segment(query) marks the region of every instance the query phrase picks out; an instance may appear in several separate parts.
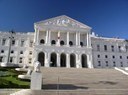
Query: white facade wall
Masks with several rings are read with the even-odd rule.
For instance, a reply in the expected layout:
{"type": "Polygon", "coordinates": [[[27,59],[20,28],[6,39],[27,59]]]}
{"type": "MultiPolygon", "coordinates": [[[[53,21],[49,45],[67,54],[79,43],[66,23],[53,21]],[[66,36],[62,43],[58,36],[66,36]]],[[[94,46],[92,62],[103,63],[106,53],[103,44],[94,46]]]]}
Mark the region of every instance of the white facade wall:
{"type": "MultiPolygon", "coordinates": [[[[14,39],[13,40],[15,41],[14,45],[11,45],[10,57],[10,61],[12,56],[12,60],[11,63],[13,63],[17,64],[21,63],[25,64],[26,62],[26,64],[31,63],[29,64],[33,63],[29,60],[32,60],[33,55],[28,53],[32,52],[33,54],[33,46],[34,45],[30,46],[30,42],[32,42],[33,45],[33,33],[17,33],[13,35],[14,39]],[[25,41],[24,42],[23,46],[21,46],[21,41],[25,41]]],[[[8,32],[0,32],[0,63],[5,62],[6,64],[7,60],[9,51],[9,43],[10,39],[8,38],[12,35],[8,32]],[[6,45],[1,44],[3,43],[3,39],[6,39],[5,44],[6,45]]]]}
{"type": "Polygon", "coordinates": [[[95,68],[105,68],[120,67],[127,67],[128,65],[128,47],[127,49],[128,44],[126,40],[125,39],[111,38],[100,37],[92,36],[91,41],[92,41],[92,45],[93,51],[92,49],[93,63],[95,64],[93,64],[95,68]],[[105,52],[104,45],[108,46],[107,47],[107,49],[105,52]],[[99,51],[97,45],[101,46],[100,47],[100,49],[99,51]],[[112,49],[113,46],[113,51],[112,49]]]}

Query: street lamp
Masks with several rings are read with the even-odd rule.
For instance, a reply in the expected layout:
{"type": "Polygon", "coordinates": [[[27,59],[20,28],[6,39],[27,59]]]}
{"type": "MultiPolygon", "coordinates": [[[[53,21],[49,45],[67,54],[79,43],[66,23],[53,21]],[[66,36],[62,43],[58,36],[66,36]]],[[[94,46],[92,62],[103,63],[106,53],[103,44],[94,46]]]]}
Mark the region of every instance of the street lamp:
{"type": "Polygon", "coordinates": [[[9,44],[8,53],[7,64],[10,62],[10,53],[12,44],[12,40],[15,38],[13,37],[15,33],[12,29],[9,33],[10,33],[9,40],[9,44]]]}

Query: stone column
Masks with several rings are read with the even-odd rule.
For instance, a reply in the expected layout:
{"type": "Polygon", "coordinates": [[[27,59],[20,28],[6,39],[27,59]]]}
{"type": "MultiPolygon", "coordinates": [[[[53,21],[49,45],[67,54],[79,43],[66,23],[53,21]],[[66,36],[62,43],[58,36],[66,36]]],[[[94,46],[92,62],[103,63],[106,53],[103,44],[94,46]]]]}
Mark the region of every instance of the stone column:
{"type": "Polygon", "coordinates": [[[90,34],[88,34],[89,42],[89,47],[91,47],[91,39],[90,34]]]}
{"type": "Polygon", "coordinates": [[[46,34],[45,43],[47,46],[48,42],[48,33],[49,31],[47,29],[46,34]]]}
{"type": "Polygon", "coordinates": [[[57,36],[57,46],[60,46],[60,31],[58,31],[57,36]]]}
{"type": "Polygon", "coordinates": [[[38,45],[39,43],[39,29],[36,28],[35,40],[35,44],[38,45]]]}
{"type": "Polygon", "coordinates": [[[69,54],[66,54],[66,67],[69,68],[70,68],[70,58],[69,54]]]}
{"type": "Polygon", "coordinates": [[[81,43],[80,38],[80,33],[78,33],[78,46],[80,46],[80,41],[81,43]]]}
{"type": "Polygon", "coordinates": [[[35,28],[34,38],[34,42],[36,45],[37,33],[37,28],[35,28]]]}
{"type": "Polygon", "coordinates": [[[88,68],[93,68],[92,58],[92,54],[88,54],[87,57],[87,62],[88,68]]]}
{"type": "Polygon", "coordinates": [[[81,60],[81,54],[79,54],[79,68],[82,68],[82,60],[81,62],[82,58],[81,60]]]}
{"type": "Polygon", "coordinates": [[[49,39],[48,44],[51,45],[51,31],[49,31],[49,37],[48,41],[49,39]]]}
{"type": "Polygon", "coordinates": [[[89,45],[89,41],[88,32],[87,35],[87,48],[89,45]]]}
{"type": "Polygon", "coordinates": [[[91,39],[89,33],[87,33],[87,47],[91,47],[91,39]]]}
{"type": "Polygon", "coordinates": [[[76,42],[76,46],[78,46],[78,33],[76,31],[76,38],[75,36],[76,42]]]}
{"type": "Polygon", "coordinates": [[[57,67],[60,67],[60,55],[61,54],[57,53],[57,67]]]}
{"type": "Polygon", "coordinates": [[[67,46],[69,46],[69,32],[67,32],[67,46]]]}
{"type": "Polygon", "coordinates": [[[81,66],[81,62],[79,54],[76,54],[76,68],[80,68],[81,66]]]}
{"type": "Polygon", "coordinates": [[[50,53],[45,52],[45,61],[44,65],[45,67],[49,67],[50,65],[50,53]]]}

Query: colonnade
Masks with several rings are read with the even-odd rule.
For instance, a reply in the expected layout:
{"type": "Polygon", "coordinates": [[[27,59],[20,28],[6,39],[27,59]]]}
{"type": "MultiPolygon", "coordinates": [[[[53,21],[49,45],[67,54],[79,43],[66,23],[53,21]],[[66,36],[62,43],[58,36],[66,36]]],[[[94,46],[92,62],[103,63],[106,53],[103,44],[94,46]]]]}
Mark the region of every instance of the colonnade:
{"type": "MultiPolygon", "coordinates": [[[[80,46],[81,39],[81,35],[82,35],[80,31],[76,31],[72,32],[67,31],[66,34],[66,45],[69,46],[69,43],[70,39],[69,41],[70,35],[70,33],[74,33],[75,35],[75,46],[80,46]]],[[[50,45],[51,43],[51,38],[52,34],[51,36],[52,33],[50,32],[54,32],[56,31],[46,30],[45,29],[46,34],[45,32],[45,40],[44,38],[45,42],[45,45],[50,45]]],[[[39,45],[40,40],[39,42],[39,36],[40,32],[44,32],[42,31],[40,31],[37,27],[35,30],[35,39],[34,37],[35,41],[35,44],[38,45],[39,45]]],[[[91,40],[89,36],[89,34],[90,33],[86,32],[86,42],[87,40],[86,44],[87,42],[86,46],[89,47],[91,46],[91,40]]],[[[61,33],[58,29],[57,34],[57,38],[58,36],[57,40],[57,44],[55,45],[60,46],[60,37],[61,33]]]]}

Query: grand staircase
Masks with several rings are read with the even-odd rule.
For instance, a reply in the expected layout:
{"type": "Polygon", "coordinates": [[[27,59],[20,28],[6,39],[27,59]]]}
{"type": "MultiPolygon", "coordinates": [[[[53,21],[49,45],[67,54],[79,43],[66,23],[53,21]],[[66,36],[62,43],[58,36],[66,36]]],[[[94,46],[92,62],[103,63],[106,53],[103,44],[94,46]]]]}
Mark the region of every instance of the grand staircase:
{"type": "Polygon", "coordinates": [[[19,93],[17,92],[14,94],[10,94],[13,95],[128,95],[128,76],[114,69],[90,69],[84,68],[80,69],[72,68],[46,68],[42,67],[41,70],[43,76],[42,89],[43,90],[28,90],[30,89],[20,91],[19,93]]]}

